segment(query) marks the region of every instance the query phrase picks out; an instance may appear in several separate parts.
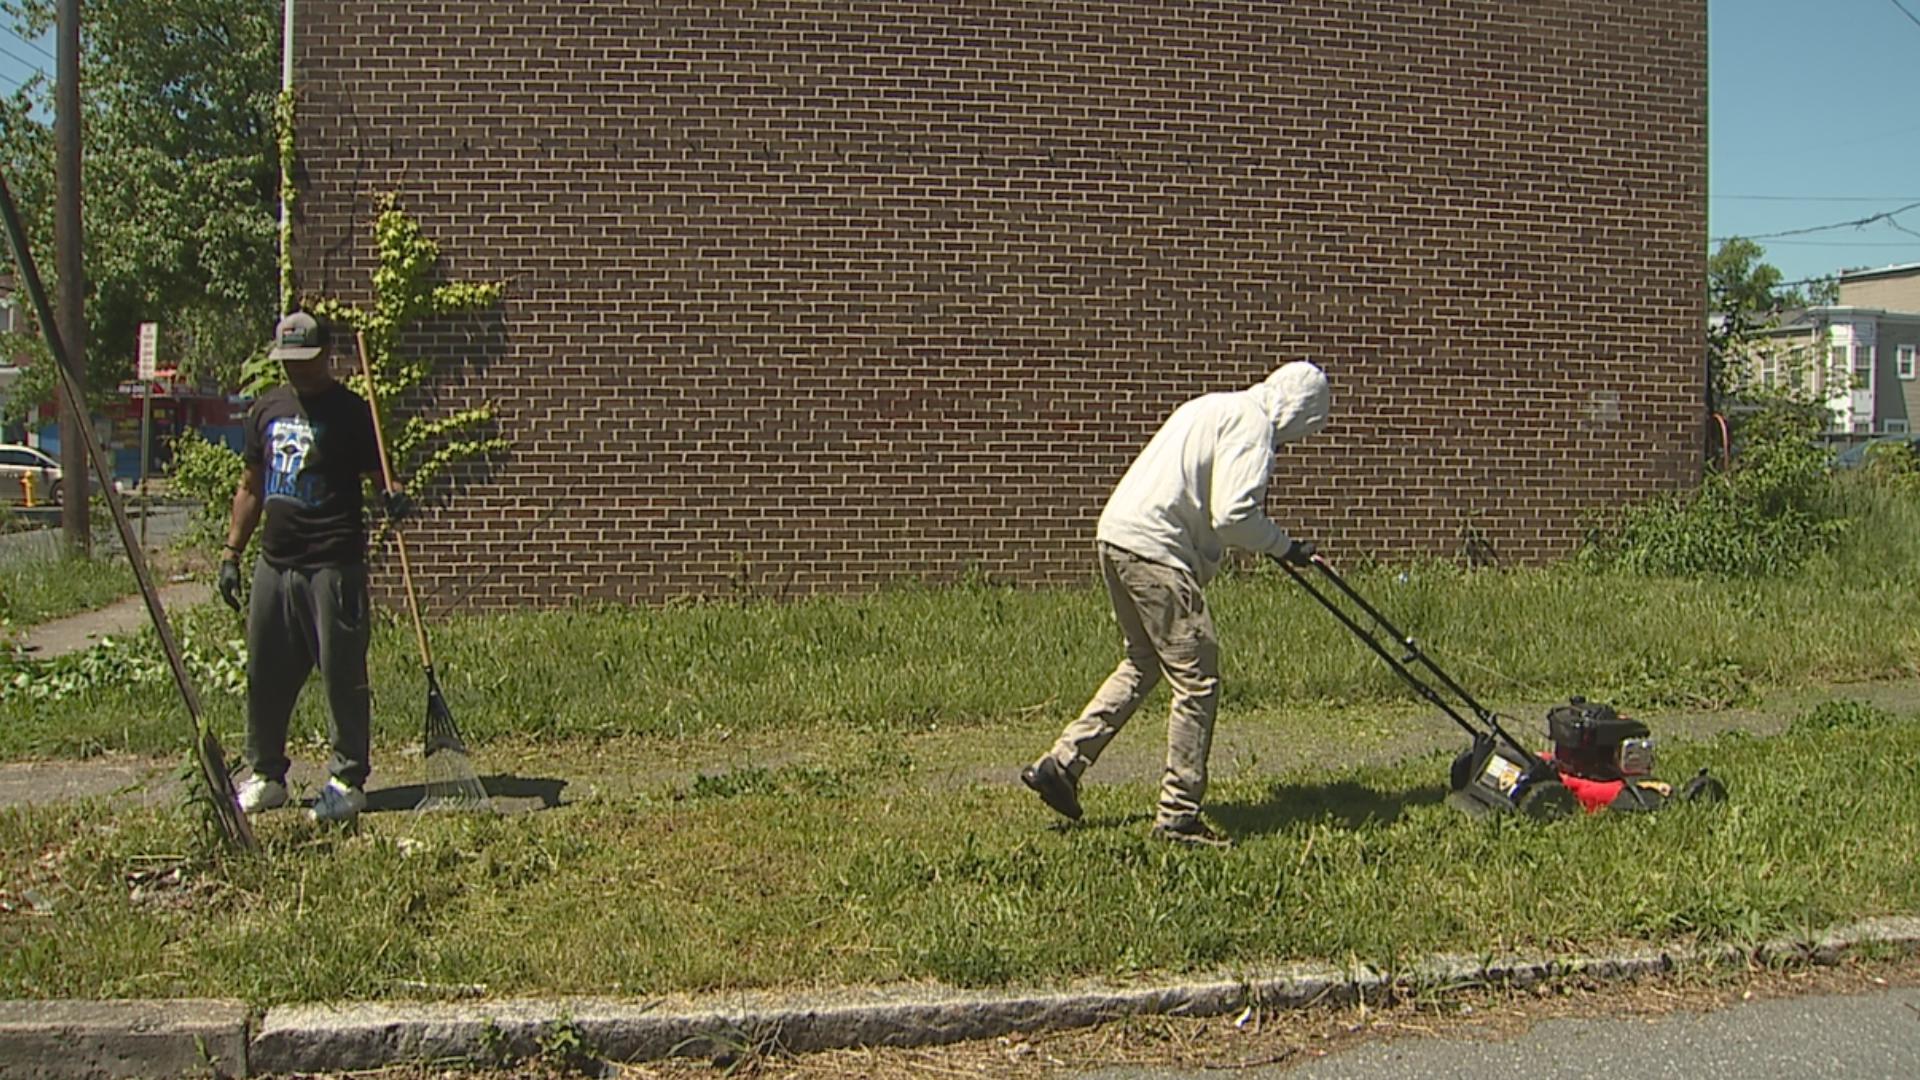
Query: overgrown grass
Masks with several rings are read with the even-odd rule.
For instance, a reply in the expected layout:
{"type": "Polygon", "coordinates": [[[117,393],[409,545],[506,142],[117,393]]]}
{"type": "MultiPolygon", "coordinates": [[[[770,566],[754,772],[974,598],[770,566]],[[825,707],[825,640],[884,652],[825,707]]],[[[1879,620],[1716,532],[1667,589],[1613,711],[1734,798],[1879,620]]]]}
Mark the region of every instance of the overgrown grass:
{"type": "Polygon", "coordinates": [[[254,1003],[417,996],[479,985],[489,994],[648,993],[930,979],[967,986],[1044,985],[1080,977],[1246,971],[1301,958],[1399,967],[1433,952],[1580,951],[1641,942],[1746,942],[1920,906],[1911,854],[1920,839],[1920,722],[1845,703],[1814,711],[1777,738],[1727,737],[1670,751],[1673,776],[1709,762],[1735,792],[1731,803],[1549,822],[1467,819],[1440,804],[1440,758],[1370,769],[1245,778],[1220,785],[1212,802],[1240,845],[1228,852],[1181,850],[1146,838],[1151,794],[1143,784],[1092,786],[1084,824],[1058,828],[1034,801],[1004,786],[934,786],[867,750],[806,770],[743,766],[736,776],[511,818],[370,813],[353,833],[313,827],[291,812],[256,818],[265,849],[258,858],[208,856],[203,835],[178,815],[156,810],[105,812],[95,804],[0,812],[0,997],[240,996],[254,1003]]]}
{"type": "Polygon", "coordinates": [[[136,590],[134,575],[124,558],[60,556],[0,556],[0,621],[20,628],[100,607],[136,590]]]}
{"type": "MultiPolygon", "coordinates": [[[[1117,643],[1103,593],[1091,585],[1075,589],[1023,590],[982,585],[895,589],[865,597],[458,617],[433,627],[436,662],[457,717],[471,739],[568,740],[620,736],[705,737],[761,731],[885,732],[1004,724],[1016,717],[1049,725],[1065,722],[1116,661],[1117,643]]],[[[1455,675],[1490,700],[1546,701],[1577,693],[1636,709],[1734,706],[1777,686],[1907,675],[1920,655],[1920,562],[1868,562],[1859,577],[1829,559],[1795,579],[1732,582],[1586,573],[1569,567],[1473,573],[1443,566],[1354,571],[1354,583],[1455,675]]],[[[1221,580],[1209,592],[1225,651],[1224,718],[1245,710],[1318,711],[1346,705],[1413,700],[1393,674],[1278,571],[1258,570],[1221,580]]],[[[80,688],[57,700],[0,699],[0,756],[82,755],[107,750],[170,754],[187,746],[185,712],[149,641],[147,681],[85,680],[71,674],[83,658],[55,666],[80,688]]],[[[415,740],[424,694],[408,628],[391,619],[375,635],[372,675],[380,740],[415,740]]],[[[203,668],[231,672],[239,618],[214,605],[179,615],[183,636],[208,652],[203,668]]],[[[204,694],[217,731],[231,743],[242,729],[241,699],[230,681],[204,694]]],[[[321,695],[310,687],[295,723],[301,732],[324,731],[321,695]]],[[[1897,554],[1916,541],[1901,533],[1888,539],[1897,554]]]]}

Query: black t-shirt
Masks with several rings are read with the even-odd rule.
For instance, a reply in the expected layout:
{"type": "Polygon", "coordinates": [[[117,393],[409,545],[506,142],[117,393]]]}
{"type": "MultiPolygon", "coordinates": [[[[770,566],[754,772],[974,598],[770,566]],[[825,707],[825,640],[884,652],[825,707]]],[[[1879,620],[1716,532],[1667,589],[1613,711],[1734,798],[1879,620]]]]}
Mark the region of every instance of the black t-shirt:
{"type": "Polygon", "coordinates": [[[338,382],[316,393],[304,396],[283,385],[257,398],[247,417],[243,455],[246,464],[264,469],[264,522],[261,535],[264,558],[276,567],[305,569],[354,564],[364,561],[367,538],[360,476],[380,470],[372,416],[364,399],[338,382]]]}

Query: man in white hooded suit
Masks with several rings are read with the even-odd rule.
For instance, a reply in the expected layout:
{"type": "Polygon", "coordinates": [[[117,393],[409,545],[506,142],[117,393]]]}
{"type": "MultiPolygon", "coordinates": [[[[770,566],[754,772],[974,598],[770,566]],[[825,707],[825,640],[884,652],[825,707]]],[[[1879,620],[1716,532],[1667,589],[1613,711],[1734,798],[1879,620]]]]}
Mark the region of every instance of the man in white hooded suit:
{"type": "Polygon", "coordinates": [[[1178,407],[1122,477],[1099,519],[1097,534],[1100,567],[1125,641],[1125,657],[1045,755],[1021,772],[1022,781],[1052,809],[1072,820],[1081,817],[1078,782],[1164,674],[1172,687],[1167,762],[1152,835],[1175,842],[1224,847],[1230,842],[1200,819],[1219,690],[1219,648],[1201,588],[1215,575],[1227,547],[1308,564],[1314,545],[1295,539],[1266,515],[1265,499],[1276,446],[1318,432],[1327,422],[1330,396],[1326,376],[1312,363],[1293,361],[1248,390],[1205,394],[1178,407]]]}

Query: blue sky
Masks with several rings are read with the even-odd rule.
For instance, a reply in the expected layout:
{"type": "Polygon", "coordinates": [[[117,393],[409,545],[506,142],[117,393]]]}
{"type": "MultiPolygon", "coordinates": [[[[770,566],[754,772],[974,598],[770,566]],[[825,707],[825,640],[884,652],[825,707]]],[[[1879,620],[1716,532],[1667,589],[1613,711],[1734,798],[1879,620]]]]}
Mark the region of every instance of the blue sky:
{"type": "Polygon", "coordinates": [[[1709,0],[1709,238],[1737,235],[1754,237],[1789,280],[1829,275],[1841,269],[1920,263],[1920,206],[1869,224],[1822,228],[1889,214],[1920,201],[1920,7],[1919,0],[1709,0]]]}
{"type": "Polygon", "coordinates": [[[44,70],[51,77],[54,70],[55,45],[51,32],[36,40],[23,38],[16,34],[9,19],[0,15],[0,94],[11,95],[35,70],[44,70]]]}
{"type": "MultiPolygon", "coordinates": [[[[1920,0],[1709,0],[1709,240],[1735,235],[1754,237],[1789,281],[1824,276],[1849,268],[1920,262],[1920,205],[1895,215],[1920,197],[1920,0]]],[[[0,27],[0,92],[9,93],[35,68],[52,72],[52,35],[26,42],[0,27]]]]}

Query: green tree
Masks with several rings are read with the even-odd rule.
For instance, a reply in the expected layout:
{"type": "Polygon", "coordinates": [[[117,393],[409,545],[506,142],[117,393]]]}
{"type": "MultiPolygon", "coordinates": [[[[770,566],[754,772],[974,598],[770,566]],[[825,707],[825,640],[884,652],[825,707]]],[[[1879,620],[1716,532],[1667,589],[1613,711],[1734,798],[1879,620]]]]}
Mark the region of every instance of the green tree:
{"type": "Polygon", "coordinates": [[[1779,269],[1764,261],[1765,251],[1757,242],[1736,236],[1725,241],[1708,259],[1708,372],[1710,403],[1715,412],[1724,412],[1729,401],[1742,393],[1745,362],[1757,337],[1777,325],[1782,311],[1832,302],[1837,298],[1837,279],[1829,278],[1787,286],[1779,269]]]}
{"type": "MultiPolygon", "coordinates": [[[[277,312],[278,153],[274,125],[280,40],[279,6],[251,0],[117,0],[84,5],[82,43],[83,179],[89,380],[96,393],[130,374],[139,322],[157,321],[163,329],[163,356],[190,376],[235,386],[246,357],[261,348],[277,312]]],[[[53,160],[51,80],[36,77],[0,109],[0,162],[19,201],[36,250],[51,253],[53,160]]],[[[44,32],[54,21],[54,0],[0,0],[0,11],[29,39],[44,32]]],[[[22,397],[33,403],[52,386],[42,363],[22,397]]],[[[51,257],[42,257],[42,273],[52,271],[51,257]]]]}

